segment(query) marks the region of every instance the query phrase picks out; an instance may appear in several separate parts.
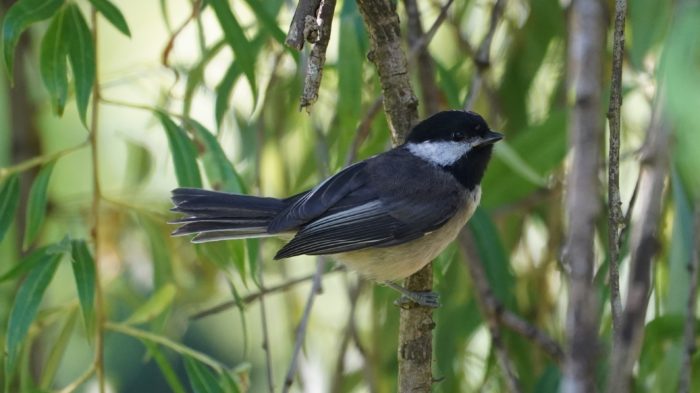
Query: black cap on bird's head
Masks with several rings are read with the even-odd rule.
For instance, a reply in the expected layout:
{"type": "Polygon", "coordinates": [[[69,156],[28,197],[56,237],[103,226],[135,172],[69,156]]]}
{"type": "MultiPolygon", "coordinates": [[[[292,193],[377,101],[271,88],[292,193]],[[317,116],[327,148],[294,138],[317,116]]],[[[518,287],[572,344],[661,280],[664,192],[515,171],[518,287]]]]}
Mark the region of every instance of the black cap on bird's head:
{"type": "Polygon", "coordinates": [[[493,144],[503,138],[502,134],[492,131],[482,117],[474,112],[453,110],[440,112],[422,121],[413,128],[408,135],[404,146],[414,155],[431,163],[444,168],[450,172],[466,187],[470,189],[479,184],[491,155],[493,144]]]}

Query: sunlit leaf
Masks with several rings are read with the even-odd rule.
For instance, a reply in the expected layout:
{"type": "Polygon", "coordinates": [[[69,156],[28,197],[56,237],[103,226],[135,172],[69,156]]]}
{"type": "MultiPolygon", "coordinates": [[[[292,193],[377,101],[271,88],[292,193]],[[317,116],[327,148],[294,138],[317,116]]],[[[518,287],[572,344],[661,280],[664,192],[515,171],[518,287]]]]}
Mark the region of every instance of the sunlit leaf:
{"type": "Polygon", "coordinates": [[[180,381],[178,375],[172,366],[166,355],[156,344],[144,340],[144,344],[156,362],[171,391],[175,393],[185,393],[186,390],[180,381]]]}
{"type": "Polygon", "coordinates": [[[67,5],[65,20],[67,32],[68,57],[71,65],[74,80],[76,101],[81,120],[85,125],[88,104],[95,78],[96,67],[95,58],[95,48],[91,32],[79,7],[72,3],[67,5]]]}
{"type": "Polygon", "coordinates": [[[10,7],[3,20],[2,29],[2,33],[3,55],[6,68],[11,79],[13,76],[14,54],[15,48],[23,31],[31,24],[48,18],[54,15],[64,2],[64,0],[19,0],[10,7]]]}
{"type": "Polygon", "coordinates": [[[190,70],[187,74],[187,79],[183,101],[183,115],[190,115],[192,102],[197,87],[201,86],[204,82],[204,76],[205,68],[209,63],[220,51],[226,45],[226,41],[221,40],[209,48],[207,48],[199,62],[193,67],[190,70]]]}
{"type": "Polygon", "coordinates": [[[127,140],[127,159],[126,157],[127,169],[125,172],[125,183],[130,188],[135,188],[143,184],[152,172],[153,166],[153,157],[150,150],[141,143],[133,141],[127,140]]]}
{"type": "Polygon", "coordinates": [[[245,35],[243,30],[233,13],[227,0],[209,0],[209,3],[214,10],[228,44],[232,49],[235,55],[235,61],[239,64],[247,78],[254,95],[257,95],[257,88],[255,78],[255,65],[257,52],[251,46],[250,42],[245,35]]]}
{"type": "Polygon", "coordinates": [[[46,390],[50,388],[56,374],[64,356],[74,329],[77,318],[77,312],[74,311],[69,313],[58,337],[51,345],[51,351],[41,373],[40,388],[46,390]]]}
{"type": "Polygon", "coordinates": [[[163,232],[162,223],[155,220],[150,217],[143,215],[138,215],[138,222],[147,237],[149,242],[150,254],[153,265],[153,282],[154,288],[159,288],[172,281],[171,260],[171,253],[168,247],[168,236],[163,232]]]}
{"type": "Polygon", "coordinates": [[[502,141],[496,145],[494,149],[494,155],[500,159],[514,171],[518,175],[535,185],[541,187],[547,187],[547,180],[538,173],[535,169],[531,167],[523,157],[514,149],[510,145],[507,141],[502,141]]]}
{"type": "Polygon", "coordinates": [[[152,320],[160,315],[171,305],[175,298],[177,292],[174,284],[169,283],[158,289],[145,303],[135,310],[133,314],[126,319],[125,324],[140,324],[152,320]]]}
{"type": "Polygon", "coordinates": [[[216,375],[206,366],[196,360],[186,356],[184,358],[185,368],[192,388],[195,393],[225,393],[219,384],[216,375]]]}
{"type": "Polygon", "coordinates": [[[119,9],[112,3],[108,0],[90,0],[90,1],[97,11],[101,13],[112,25],[125,35],[130,37],[130,31],[127,23],[123,15],[119,9]]]}
{"type": "Polygon", "coordinates": [[[96,278],[95,262],[85,241],[83,240],[72,240],[72,267],[86,331],[89,342],[92,338],[92,334],[94,327],[94,305],[96,278]]]}
{"type": "Polygon", "coordinates": [[[196,159],[197,155],[197,151],[194,145],[183,129],[176,124],[165,114],[161,112],[155,112],[166,132],[175,168],[178,184],[182,187],[191,187],[202,188],[202,183],[196,159]]]}
{"type": "Polygon", "coordinates": [[[1,243],[15,216],[19,201],[19,176],[15,174],[7,178],[0,189],[0,241],[1,243]]]}
{"type": "Polygon", "coordinates": [[[21,347],[31,324],[35,318],[44,293],[53,276],[63,254],[58,254],[47,252],[41,256],[41,260],[30,272],[18,291],[10,313],[6,339],[6,352],[5,375],[8,376],[13,373],[21,347]]]}
{"type": "Polygon", "coordinates": [[[224,191],[236,193],[242,193],[244,190],[243,182],[233,166],[228,159],[216,138],[213,134],[200,123],[194,120],[189,120],[196,139],[204,146],[205,150],[202,159],[207,176],[211,184],[216,188],[224,191]]]}
{"type": "Polygon", "coordinates": [[[55,162],[50,162],[43,167],[36,176],[29,193],[27,205],[26,218],[26,224],[24,242],[25,249],[32,244],[39,232],[44,221],[48,196],[47,194],[48,186],[55,162]]]}
{"type": "Polygon", "coordinates": [[[51,98],[53,107],[55,111],[59,116],[63,114],[68,92],[67,63],[68,48],[67,47],[67,30],[65,24],[65,8],[55,14],[48,29],[42,38],[40,54],[40,70],[43,82],[47,89],[51,98]]]}

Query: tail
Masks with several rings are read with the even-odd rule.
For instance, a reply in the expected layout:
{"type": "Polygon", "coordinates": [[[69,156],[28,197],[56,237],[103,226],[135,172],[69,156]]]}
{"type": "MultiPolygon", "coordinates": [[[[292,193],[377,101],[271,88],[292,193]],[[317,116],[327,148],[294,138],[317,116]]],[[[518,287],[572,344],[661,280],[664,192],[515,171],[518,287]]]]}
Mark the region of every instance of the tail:
{"type": "Polygon", "coordinates": [[[175,212],[186,213],[185,217],[169,222],[173,224],[183,224],[172,233],[173,236],[196,234],[191,242],[200,243],[221,240],[272,236],[267,229],[269,224],[276,215],[286,208],[288,203],[281,199],[250,196],[190,188],[179,188],[172,191],[172,200],[175,206],[171,210],[175,212]]]}

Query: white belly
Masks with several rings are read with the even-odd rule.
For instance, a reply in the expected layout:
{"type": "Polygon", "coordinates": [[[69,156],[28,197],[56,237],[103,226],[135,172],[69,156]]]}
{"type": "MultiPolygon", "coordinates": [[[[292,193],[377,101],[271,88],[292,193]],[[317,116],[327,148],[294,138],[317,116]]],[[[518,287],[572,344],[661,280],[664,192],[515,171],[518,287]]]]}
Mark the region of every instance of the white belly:
{"type": "Polygon", "coordinates": [[[337,260],[366,277],[378,281],[395,281],[407,277],[416,272],[438,256],[456,237],[471,216],[478,205],[481,193],[479,187],[477,187],[470,201],[452,218],[440,228],[416,240],[396,246],[386,247],[375,247],[333,255],[337,260]]]}

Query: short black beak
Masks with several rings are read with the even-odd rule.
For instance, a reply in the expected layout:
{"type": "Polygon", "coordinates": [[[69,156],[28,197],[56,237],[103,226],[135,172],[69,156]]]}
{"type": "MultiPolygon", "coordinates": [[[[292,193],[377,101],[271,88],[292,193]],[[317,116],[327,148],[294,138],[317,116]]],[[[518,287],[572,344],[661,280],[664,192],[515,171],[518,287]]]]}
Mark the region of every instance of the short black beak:
{"type": "Polygon", "coordinates": [[[495,143],[499,141],[504,138],[504,135],[500,133],[492,131],[488,131],[486,135],[480,140],[476,146],[490,145],[495,143]]]}

